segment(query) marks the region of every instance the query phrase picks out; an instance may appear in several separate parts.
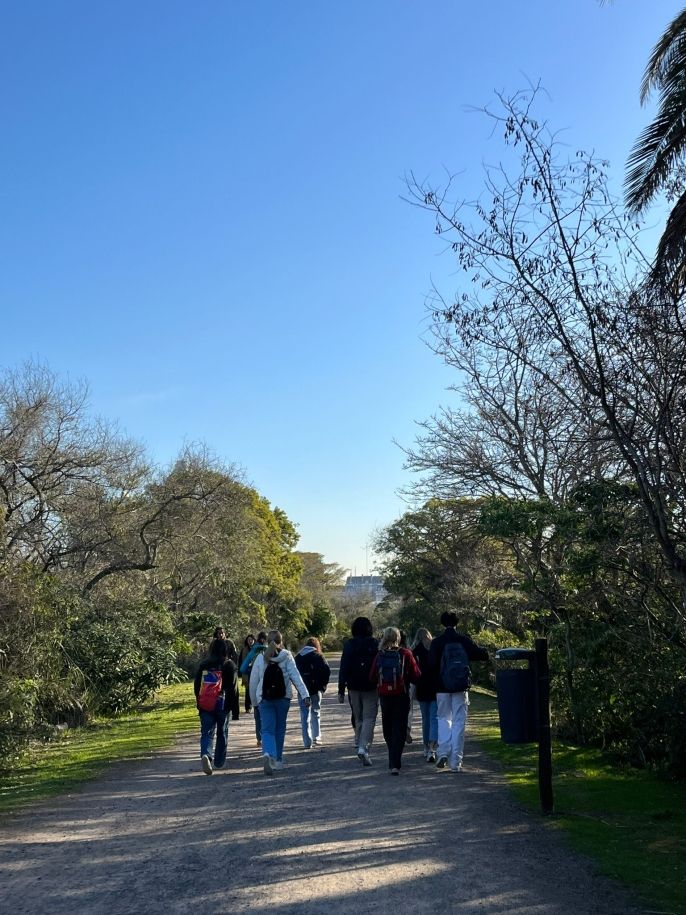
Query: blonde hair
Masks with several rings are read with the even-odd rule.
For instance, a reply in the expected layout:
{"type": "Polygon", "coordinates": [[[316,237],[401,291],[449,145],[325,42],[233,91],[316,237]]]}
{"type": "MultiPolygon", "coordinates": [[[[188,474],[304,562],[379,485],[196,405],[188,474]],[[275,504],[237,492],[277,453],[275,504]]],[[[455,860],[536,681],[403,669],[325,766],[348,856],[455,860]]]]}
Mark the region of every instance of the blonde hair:
{"type": "Polygon", "coordinates": [[[381,650],[399,646],[400,638],[400,632],[398,628],[394,627],[388,627],[383,630],[381,640],[381,650]]]}
{"type": "Polygon", "coordinates": [[[426,627],[420,627],[416,632],[412,647],[415,648],[420,644],[421,644],[428,649],[432,640],[432,634],[426,627]]]}
{"type": "Polygon", "coordinates": [[[278,630],[272,629],[267,634],[268,647],[264,653],[265,660],[269,660],[277,654],[283,646],[282,634],[278,630]]]}

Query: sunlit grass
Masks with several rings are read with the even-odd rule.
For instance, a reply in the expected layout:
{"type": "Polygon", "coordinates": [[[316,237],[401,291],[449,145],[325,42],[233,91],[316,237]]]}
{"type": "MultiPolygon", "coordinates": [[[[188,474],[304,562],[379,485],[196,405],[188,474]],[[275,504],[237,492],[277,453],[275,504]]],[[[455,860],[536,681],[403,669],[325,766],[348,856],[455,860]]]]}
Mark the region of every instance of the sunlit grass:
{"type": "MultiPolygon", "coordinates": [[[[600,871],[635,889],[652,910],[664,913],[686,913],[686,785],[662,780],[647,773],[612,765],[599,750],[554,742],[553,753],[555,815],[550,821],[552,825],[563,830],[573,847],[595,860],[600,871]]],[[[507,745],[500,740],[496,700],[483,691],[471,690],[470,722],[480,743],[488,754],[502,763],[506,777],[518,799],[528,806],[539,810],[537,767],[537,744],[507,745]]]]}
{"type": "Polygon", "coordinates": [[[93,778],[114,761],[148,757],[155,751],[171,745],[179,735],[197,728],[198,717],[193,697],[192,684],[187,682],[164,687],[149,704],[137,711],[114,719],[97,720],[87,727],[70,730],[51,743],[33,745],[10,771],[0,772],[0,812],[7,812],[53,795],[68,792],[83,782],[93,778]]]}

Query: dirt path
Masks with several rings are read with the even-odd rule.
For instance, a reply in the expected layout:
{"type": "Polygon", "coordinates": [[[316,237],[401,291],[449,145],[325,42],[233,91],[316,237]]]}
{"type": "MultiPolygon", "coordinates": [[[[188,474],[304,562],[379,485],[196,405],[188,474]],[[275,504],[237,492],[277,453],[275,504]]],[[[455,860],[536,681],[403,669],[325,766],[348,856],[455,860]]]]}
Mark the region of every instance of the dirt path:
{"type": "Polygon", "coordinates": [[[332,694],[323,701],[323,749],[306,752],[301,746],[297,708],[290,710],[284,770],[270,779],[263,774],[250,718],[231,724],[228,769],[207,778],[200,770],[195,737],[150,761],[114,766],[110,773],[79,792],[4,821],[0,841],[0,910],[10,913],[108,913],[292,913],[514,913],[518,915],[577,915],[633,913],[628,894],[596,874],[588,862],[571,856],[557,836],[512,803],[496,770],[469,740],[462,775],[439,772],[423,761],[418,743],[407,748],[401,778],[390,778],[378,724],[373,768],[364,769],[353,755],[349,715],[332,694]]]}

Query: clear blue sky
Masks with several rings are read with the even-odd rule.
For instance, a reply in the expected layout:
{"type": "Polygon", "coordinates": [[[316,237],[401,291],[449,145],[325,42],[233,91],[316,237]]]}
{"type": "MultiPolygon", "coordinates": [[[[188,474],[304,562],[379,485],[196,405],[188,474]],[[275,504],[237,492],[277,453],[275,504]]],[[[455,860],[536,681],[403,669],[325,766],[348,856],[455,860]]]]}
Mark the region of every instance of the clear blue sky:
{"type": "Polygon", "coordinates": [[[455,0],[334,2],[124,0],[116,3],[25,1],[0,5],[0,213],[2,365],[14,366],[31,356],[91,385],[93,408],[144,442],[157,462],[168,463],[186,440],[204,440],[224,459],[244,466],[248,480],[299,524],[301,547],[363,573],[369,534],[404,510],[396,490],[408,480],[395,439],[410,444],[418,421],[450,399],[444,390],[454,379],[420,340],[425,330],[424,298],[433,279],[451,293],[453,267],[432,234],[429,218],[401,201],[406,172],[439,179],[444,167],[460,171],[466,197],[479,191],[481,159],[495,156],[488,125],[465,106],[488,103],[494,89],[513,90],[540,78],[551,97],[546,113],[574,147],[592,147],[612,161],[619,187],[626,154],[649,114],[638,107],[638,82],[651,47],[681,4],[624,0],[601,7],[596,0],[466,3],[455,0]]]}

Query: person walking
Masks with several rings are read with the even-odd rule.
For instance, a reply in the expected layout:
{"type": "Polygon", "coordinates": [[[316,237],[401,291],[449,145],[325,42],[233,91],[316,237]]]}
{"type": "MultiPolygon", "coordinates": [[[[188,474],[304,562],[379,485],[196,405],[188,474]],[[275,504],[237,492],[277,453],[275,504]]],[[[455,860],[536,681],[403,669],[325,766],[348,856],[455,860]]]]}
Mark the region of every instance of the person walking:
{"type": "Polygon", "coordinates": [[[240,714],[240,700],[238,684],[238,656],[235,644],[229,637],[224,639],[227,649],[227,658],[233,662],[236,669],[236,676],[231,690],[227,686],[225,703],[227,710],[231,715],[231,720],[235,721],[239,720],[240,714]]]}
{"type": "Polygon", "coordinates": [[[387,627],[383,632],[379,650],[373,661],[369,677],[377,686],[381,710],[383,736],[388,748],[388,764],[391,775],[399,776],[403,750],[406,742],[409,708],[410,708],[409,689],[411,683],[416,683],[420,678],[420,672],[413,654],[408,648],[400,646],[400,631],[394,627],[387,627]]]}
{"type": "Polygon", "coordinates": [[[260,711],[262,732],[263,766],[266,775],[273,775],[274,771],[283,769],[283,752],[288,714],[292,697],[291,683],[294,686],[306,705],[310,704],[309,692],[298,671],[292,654],[284,647],[281,633],[277,630],[270,630],[268,634],[268,648],[255,658],[250,677],[250,689],[252,705],[260,711]]]}
{"type": "Polygon", "coordinates": [[[310,700],[309,707],[300,696],[299,702],[301,721],[303,744],[306,749],[310,749],[314,745],[321,745],[321,733],[320,714],[322,694],[326,691],[330,677],[330,668],[321,651],[320,641],[315,637],[309,637],[303,647],[295,656],[295,663],[309,692],[310,700]]]}
{"type": "Polygon", "coordinates": [[[415,696],[421,712],[424,756],[427,762],[435,763],[438,737],[437,703],[436,696],[436,682],[434,674],[429,665],[429,652],[432,636],[428,629],[422,627],[418,629],[412,647],[412,651],[421,673],[418,683],[414,686],[415,696]]]}
{"type": "MultiPolygon", "coordinates": [[[[255,660],[258,655],[266,650],[267,646],[267,633],[261,630],[239,668],[239,672],[243,677],[247,677],[248,684],[247,689],[248,696],[250,696],[250,688],[249,686],[251,673],[255,660]]],[[[262,743],[261,738],[261,720],[259,707],[250,700],[253,710],[257,746],[260,747],[262,743]]]]}
{"type": "MultiPolygon", "coordinates": [[[[251,648],[255,642],[255,638],[251,633],[245,637],[244,642],[239,654],[237,666],[240,672],[242,665],[249,653],[251,648]]],[[[241,682],[243,686],[245,697],[244,704],[245,712],[248,713],[252,707],[249,694],[249,673],[245,675],[241,674],[241,682]]]]}
{"type": "Polygon", "coordinates": [[[369,752],[373,741],[375,724],[378,712],[378,696],[375,683],[370,680],[371,667],[378,650],[378,642],[373,636],[372,622],[366,617],[360,616],[353,621],[351,628],[351,638],[344,643],[339,669],[338,698],[340,703],[344,702],[347,687],[354,724],[357,756],[364,766],[371,766],[372,762],[369,752]]]}
{"type": "Polygon", "coordinates": [[[487,661],[489,657],[486,649],[477,645],[467,636],[457,632],[457,613],[445,610],[440,619],[445,631],[432,640],[429,650],[429,667],[436,678],[438,730],[438,754],[437,769],[445,769],[447,765],[453,773],[462,770],[465,730],[468,714],[469,699],[468,690],[472,680],[468,661],[487,661]]]}
{"type": "Polygon", "coordinates": [[[223,768],[226,758],[229,727],[229,715],[230,709],[227,704],[227,696],[231,696],[236,689],[236,666],[227,656],[227,647],[224,639],[218,638],[211,643],[209,655],[200,662],[194,681],[194,691],[200,719],[200,752],[202,768],[206,775],[212,775],[214,768],[223,768]]]}

